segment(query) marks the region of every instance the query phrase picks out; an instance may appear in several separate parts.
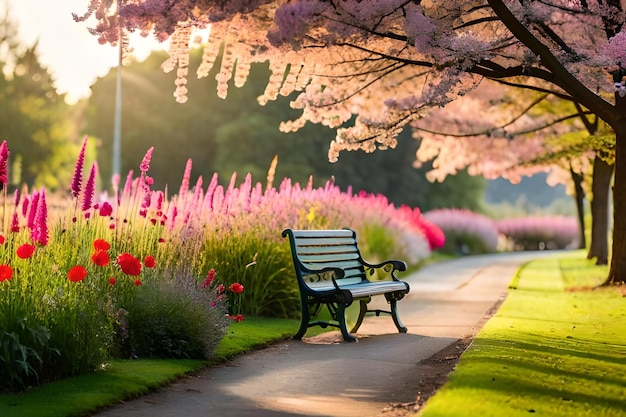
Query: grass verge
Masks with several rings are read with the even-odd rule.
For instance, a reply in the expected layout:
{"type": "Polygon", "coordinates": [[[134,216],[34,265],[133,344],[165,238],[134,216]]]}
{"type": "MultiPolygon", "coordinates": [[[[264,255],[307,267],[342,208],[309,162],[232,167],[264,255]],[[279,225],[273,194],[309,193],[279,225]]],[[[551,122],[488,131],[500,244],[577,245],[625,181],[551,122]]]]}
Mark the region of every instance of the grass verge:
{"type": "Polygon", "coordinates": [[[625,292],[623,288],[595,288],[607,274],[607,267],[597,267],[579,251],[572,256],[537,260],[524,266],[513,281],[507,298],[498,312],[479,333],[441,390],[430,399],[418,415],[422,417],[458,416],[526,416],[534,414],[544,416],[610,417],[626,415],[626,314],[625,292]]]}
{"type": "Polygon", "coordinates": [[[142,395],[172,382],[178,378],[205,368],[209,365],[226,361],[242,353],[265,346],[273,342],[287,338],[297,331],[299,322],[295,320],[260,318],[247,317],[245,321],[231,325],[226,336],[221,340],[211,361],[187,360],[155,360],[149,359],[127,360],[113,360],[96,373],[67,379],[45,385],[18,395],[0,395],[0,417],[65,417],[84,416],[99,409],[142,395]]]}

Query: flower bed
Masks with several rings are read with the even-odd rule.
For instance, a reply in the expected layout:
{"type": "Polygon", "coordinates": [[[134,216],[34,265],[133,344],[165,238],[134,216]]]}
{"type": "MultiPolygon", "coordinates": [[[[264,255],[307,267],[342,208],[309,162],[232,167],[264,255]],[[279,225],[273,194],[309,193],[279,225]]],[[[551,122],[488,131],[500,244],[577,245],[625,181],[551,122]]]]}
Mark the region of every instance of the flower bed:
{"type": "Polygon", "coordinates": [[[310,183],[303,187],[285,178],[278,188],[253,184],[250,174],[237,186],[235,173],[226,187],[219,184],[216,173],[205,189],[202,177],[190,188],[191,161],[186,165],[178,194],[169,197],[166,191],[152,189],[153,180],[148,174],[152,148],[147,151],[139,167],[139,176],[130,171],[122,187],[120,178],[113,179],[111,195],[96,193],[97,163],[92,166],[83,184],[83,170],[87,138],[78,157],[67,203],[55,216],[49,216],[46,189],[17,191],[11,196],[7,196],[7,163],[9,152],[5,141],[0,148],[0,179],[4,189],[0,266],[0,353],[0,390],[14,391],[61,377],[94,371],[110,357],[209,357],[231,322],[244,320],[246,314],[294,318],[299,312],[299,301],[287,242],[280,237],[283,228],[328,228],[353,227],[364,239],[372,229],[387,237],[381,241],[372,238],[367,247],[368,255],[401,257],[413,264],[430,255],[430,250],[441,244],[441,232],[415,209],[393,207],[383,196],[343,192],[331,183],[316,189],[310,183]]]}

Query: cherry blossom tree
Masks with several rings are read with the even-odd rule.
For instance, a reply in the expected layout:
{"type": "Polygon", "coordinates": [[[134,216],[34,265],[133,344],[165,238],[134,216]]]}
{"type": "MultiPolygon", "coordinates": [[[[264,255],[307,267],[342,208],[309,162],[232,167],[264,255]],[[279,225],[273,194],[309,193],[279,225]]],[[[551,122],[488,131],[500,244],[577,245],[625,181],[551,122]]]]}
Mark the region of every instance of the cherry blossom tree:
{"type": "Polygon", "coordinates": [[[269,61],[272,72],[265,92],[259,99],[261,104],[282,94],[300,93],[291,105],[302,111],[300,118],[281,124],[284,131],[296,130],[307,122],[320,123],[338,131],[330,145],[329,160],[336,160],[340,151],[361,149],[367,152],[395,147],[397,135],[405,125],[425,116],[430,109],[444,106],[476,88],[484,79],[551,94],[578,104],[606,122],[615,131],[616,143],[613,256],[607,283],[626,283],[626,218],[620,215],[626,208],[626,37],[623,8],[620,0],[473,0],[461,2],[445,2],[434,0],[295,0],[286,2],[266,0],[92,0],[86,14],[75,19],[86,20],[92,13],[98,22],[92,30],[102,42],[119,42],[121,29],[128,31],[153,32],[158,39],[170,38],[170,57],[162,68],[177,71],[176,98],[183,103],[186,98],[186,79],[189,74],[188,53],[193,29],[211,27],[211,32],[197,76],[205,76],[214,64],[219,49],[223,44],[224,52],[218,76],[218,95],[226,96],[230,81],[237,87],[245,83],[250,63],[269,61]]]}
{"type": "Polygon", "coordinates": [[[549,173],[548,182],[553,185],[560,183],[565,184],[576,200],[579,217],[581,248],[585,248],[584,219],[584,196],[583,183],[585,176],[591,180],[591,185],[586,187],[591,200],[592,228],[588,259],[595,258],[598,265],[605,265],[608,261],[608,199],[613,170],[614,150],[614,133],[595,116],[568,101],[544,93],[530,94],[521,90],[483,82],[476,90],[442,108],[431,111],[428,117],[411,123],[421,144],[417,154],[418,163],[434,160],[435,167],[429,174],[433,180],[440,180],[460,169],[469,168],[471,173],[493,179],[503,177],[516,184],[522,176],[544,171],[549,173]]]}

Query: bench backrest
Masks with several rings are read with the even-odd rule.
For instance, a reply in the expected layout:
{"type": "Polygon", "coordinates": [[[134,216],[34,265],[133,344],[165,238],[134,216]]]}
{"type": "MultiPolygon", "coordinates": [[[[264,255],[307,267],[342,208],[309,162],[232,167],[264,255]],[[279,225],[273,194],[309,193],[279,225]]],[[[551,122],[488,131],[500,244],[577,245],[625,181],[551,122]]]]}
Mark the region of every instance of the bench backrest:
{"type": "Polygon", "coordinates": [[[331,285],[330,276],[323,277],[309,272],[331,267],[340,268],[345,272],[341,282],[345,284],[357,283],[366,280],[366,276],[360,252],[357,245],[356,233],[351,229],[328,230],[297,230],[287,229],[282,232],[283,237],[289,236],[294,265],[298,279],[311,288],[320,287],[327,287],[331,285]]]}

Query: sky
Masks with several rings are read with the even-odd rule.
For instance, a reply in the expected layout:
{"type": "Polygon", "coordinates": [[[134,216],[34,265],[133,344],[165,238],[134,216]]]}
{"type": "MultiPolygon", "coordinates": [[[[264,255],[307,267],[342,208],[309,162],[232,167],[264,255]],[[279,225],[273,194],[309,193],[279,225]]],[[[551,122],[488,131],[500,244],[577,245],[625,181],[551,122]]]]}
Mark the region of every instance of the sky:
{"type": "MultiPolygon", "coordinates": [[[[0,9],[4,9],[4,4],[8,5],[11,17],[18,25],[19,36],[26,46],[31,46],[38,40],[39,61],[53,74],[58,93],[63,94],[67,93],[66,101],[71,103],[90,95],[90,87],[98,78],[107,74],[112,67],[117,67],[118,57],[117,48],[107,45],[100,45],[95,37],[88,32],[87,28],[94,25],[93,22],[77,23],[72,19],[72,12],[81,15],[86,11],[89,0],[0,0],[0,9]]],[[[137,36],[131,39],[131,45],[135,50],[135,54],[139,60],[144,60],[152,49],[164,48],[163,44],[137,36]]]]}

